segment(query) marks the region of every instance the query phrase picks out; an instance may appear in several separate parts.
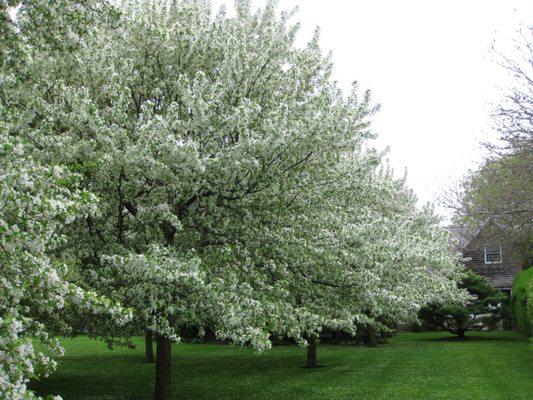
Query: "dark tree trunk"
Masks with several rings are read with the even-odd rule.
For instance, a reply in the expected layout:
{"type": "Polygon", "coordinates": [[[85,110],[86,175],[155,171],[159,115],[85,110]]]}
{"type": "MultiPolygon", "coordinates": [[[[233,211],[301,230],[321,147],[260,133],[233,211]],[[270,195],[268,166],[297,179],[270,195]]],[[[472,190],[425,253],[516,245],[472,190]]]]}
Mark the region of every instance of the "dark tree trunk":
{"type": "Polygon", "coordinates": [[[375,331],[374,327],[370,325],[369,327],[368,325],[368,346],[373,347],[375,347],[377,343],[376,342],[376,338],[375,331]]]}
{"type": "Polygon", "coordinates": [[[151,331],[147,329],[145,331],[145,362],[148,363],[153,363],[155,362],[154,358],[153,349],[153,335],[151,331]]]}
{"type": "Polygon", "coordinates": [[[315,336],[312,336],[307,339],[308,343],[307,352],[307,360],[306,367],[309,368],[316,368],[317,366],[317,340],[315,336]]]}
{"type": "Polygon", "coordinates": [[[461,338],[465,338],[465,332],[467,331],[463,330],[458,330],[457,333],[458,337],[461,338]]]}
{"type": "Polygon", "coordinates": [[[168,338],[158,335],[157,336],[157,347],[156,370],[155,386],[153,400],[170,400],[171,378],[171,342],[168,338]]]}

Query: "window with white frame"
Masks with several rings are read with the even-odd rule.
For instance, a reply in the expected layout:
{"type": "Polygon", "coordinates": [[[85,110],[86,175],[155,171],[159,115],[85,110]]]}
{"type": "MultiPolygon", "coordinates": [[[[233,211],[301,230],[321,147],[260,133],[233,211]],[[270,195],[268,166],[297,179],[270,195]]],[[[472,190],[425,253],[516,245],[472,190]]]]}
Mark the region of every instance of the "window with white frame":
{"type": "Polygon", "coordinates": [[[501,245],[490,245],[490,244],[485,246],[485,264],[501,263],[502,262],[502,258],[501,245]]]}

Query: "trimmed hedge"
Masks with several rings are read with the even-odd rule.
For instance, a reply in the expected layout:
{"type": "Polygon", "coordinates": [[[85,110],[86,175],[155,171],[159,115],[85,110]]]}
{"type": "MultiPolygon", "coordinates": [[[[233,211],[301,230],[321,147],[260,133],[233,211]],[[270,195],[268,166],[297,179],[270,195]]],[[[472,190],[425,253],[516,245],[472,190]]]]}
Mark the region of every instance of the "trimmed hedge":
{"type": "Polygon", "coordinates": [[[513,282],[511,301],[511,308],[516,328],[527,337],[533,337],[533,267],[532,267],[517,274],[513,282]]]}

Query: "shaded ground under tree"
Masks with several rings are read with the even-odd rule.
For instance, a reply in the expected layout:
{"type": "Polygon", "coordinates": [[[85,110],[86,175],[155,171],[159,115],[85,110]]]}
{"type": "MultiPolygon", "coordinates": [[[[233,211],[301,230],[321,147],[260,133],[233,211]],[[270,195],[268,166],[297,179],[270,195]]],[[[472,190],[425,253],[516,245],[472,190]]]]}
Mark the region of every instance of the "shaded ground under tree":
{"type": "MultiPolygon", "coordinates": [[[[533,352],[528,349],[529,343],[515,332],[477,332],[467,341],[458,340],[446,332],[404,334],[391,338],[388,343],[374,348],[346,345],[319,344],[319,363],[323,368],[305,369],[306,351],[295,346],[275,346],[273,350],[260,355],[250,350],[215,344],[179,344],[173,346],[172,361],[176,367],[172,371],[173,384],[171,398],[180,399],[292,399],[296,398],[315,399],[428,399],[439,393],[439,399],[526,399],[533,390],[533,352]]],[[[105,399],[151,399],[155,365],[144,363],[144,338],[138,337],[136,350],[120,348],[109,351],[103,343],[81,337],[64,340],[66,355],[59,365],[58,371],[50,378],[35,382],[32,386],[42,394],[61,394],[64,398],[74,400],[105,399]]]]}

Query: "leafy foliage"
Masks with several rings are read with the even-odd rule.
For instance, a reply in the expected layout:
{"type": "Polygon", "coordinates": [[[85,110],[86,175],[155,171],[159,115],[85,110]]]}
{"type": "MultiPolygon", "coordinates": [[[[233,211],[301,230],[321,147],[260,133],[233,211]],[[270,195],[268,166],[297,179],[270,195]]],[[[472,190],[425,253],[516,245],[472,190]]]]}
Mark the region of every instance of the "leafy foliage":
{"type": "Polygon", "coordinates": [[[519,331],[527,337],[531,337],[533,334],[533,268],[530,268],[516,275],[513,283],[511,299],[511,309],[516,326],[519,331]]]}

